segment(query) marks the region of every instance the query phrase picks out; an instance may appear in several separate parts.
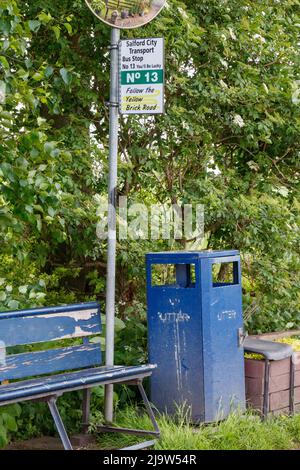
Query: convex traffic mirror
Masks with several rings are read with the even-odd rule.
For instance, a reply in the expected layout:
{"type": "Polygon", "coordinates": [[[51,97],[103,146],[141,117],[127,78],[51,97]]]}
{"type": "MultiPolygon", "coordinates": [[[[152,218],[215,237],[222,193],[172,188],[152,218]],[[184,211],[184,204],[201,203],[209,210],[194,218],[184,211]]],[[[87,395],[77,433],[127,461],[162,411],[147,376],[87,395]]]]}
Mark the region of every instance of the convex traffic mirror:
{"type": "Polygon", "coordinates": [[[94,14],[96,16],[105,23],[113,27],[121,29],[130,29],[139,27],[145,25],[154,19],[160,12],[165,5],[166,0],[85,0],[88,6],[94,14]]]}

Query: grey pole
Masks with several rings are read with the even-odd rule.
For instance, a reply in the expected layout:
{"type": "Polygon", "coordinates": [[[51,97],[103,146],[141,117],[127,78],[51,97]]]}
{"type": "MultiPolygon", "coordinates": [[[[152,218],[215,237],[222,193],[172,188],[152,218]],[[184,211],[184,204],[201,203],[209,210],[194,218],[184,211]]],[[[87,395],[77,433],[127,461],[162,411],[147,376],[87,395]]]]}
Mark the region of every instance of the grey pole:
{"type": "MultiPolygon", "coordinates": [[[[109,184],[108,201],[109,205],[108,210],[108,243],[107,266],[106,299],[106,366],[114,366],[114,339],[115,317],[115,288],[116,266],[116,209],[118,154],[119,113],[118,106],[119,97],[118,90],[119,78],[118,55],[118,49],[120,37],[120,30],[116,28],[112,28],[111,35],[111,59],[110,82],[110,114],[109,137],[109,184]]],[[[113,420],[113,385],[105,385],[105,421],[111,423],[113,420]]]]}

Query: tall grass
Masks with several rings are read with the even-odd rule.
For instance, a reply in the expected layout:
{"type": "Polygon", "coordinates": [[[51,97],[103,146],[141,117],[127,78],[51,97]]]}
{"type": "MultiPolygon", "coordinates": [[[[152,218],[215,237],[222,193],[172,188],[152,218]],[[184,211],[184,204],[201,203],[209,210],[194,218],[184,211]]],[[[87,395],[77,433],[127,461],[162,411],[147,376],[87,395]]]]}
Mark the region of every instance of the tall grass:
{"type": "MultiPolygon", "coordinates": [[[[262,421],[259,416],[250,412],[246,413],[233,413],[225,420],[215,424],[195,426],[189,423],[184,415],[179,413],[175,420],[165,416],[160,416],[158,420],[161,431],[161,438],[156,442],[155,450],[286,450],[300,447],[300,414],[293,417],[283,416],[262,421]]],[[[136,428],[151,429],[151,423],[146,415],[140,415],[135,408],[131,407],[119,412],[117,419],[119,425],[136,428]]],[[[120,448],[142,441],[135,436],[125,435],[101,434],[99,438],[99,444],[101,448],[120,448]]]]}

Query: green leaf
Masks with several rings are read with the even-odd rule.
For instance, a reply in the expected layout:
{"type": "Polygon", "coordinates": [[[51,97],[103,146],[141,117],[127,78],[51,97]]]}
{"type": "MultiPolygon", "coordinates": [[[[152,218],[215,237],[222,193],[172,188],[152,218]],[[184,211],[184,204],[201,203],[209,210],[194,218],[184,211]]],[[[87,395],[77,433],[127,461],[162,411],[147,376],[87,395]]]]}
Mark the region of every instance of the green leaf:
{"type": "Polygon", "coordinates": [[[51,208],[53,207],[48,207],[48,213],[50,217],[54,217],[56,213],[55,209],[51,208]]]}
{"type": "Polygon", "coordinates": [[[68,85],[70,83],[71,77],[71,76],[68,70],[64,68],[61,68],[60,70],[60,74],[65,84],[68,85]]]}
{"type": "Polygon", "coordinates": [[[47,13],[43,11],[38,15],[38,17],[40,21],[41,22],[45,24],[47,24],[53,19],[50,13],[47,13]]]}
{"type": "Polygon", "coordinates": [[[53,72],[54,72],[54,68],[51,66],[47,66],[45,70],[45,77],[48,78],[51,76],[52,76],[53,72]]]}
{"type": "MultiPolygon", "coordinates": [[[[0,421],[0,447],[2,447],[6,445],[7,443],[7,433],[6,428],[0,421]]],[[[1,414],[0,416],[1,418],[1,414]]]]}
{"type": "Polygon", "coordinates": [[[64,25],[67,30],[69,35],[72,35],[73,29],[72,31],[72,27],[70,23],[64,23],[64,25]]]}
{"type": "Polygon", "coordinates": [[[41,25],[41,22],[37,20],[31,20],[28,22],[30,30],[34,32],[37,32],[39,29],[41,25]]]}
{"type": "Polygon", "coordinates": [[[8,62],[8,61],[5,56],[1,55],[0,56],[0,62],[5,69],[9,70],[10,66],[8,62]]]}
{"type": "Polygon", "coordinates": [[[51,142],[46,142],[44,145],[44,151],[49,154],[56,148],[57,144],[57,142],[53,141],[49,141],[51,142]]]}
{"type": "Polygon", "coordinates": [[[18,289],[21,294],[26,294],[26,293],[28,289],[28,285],[23,285],[25,286],[20,286],[19,289],[18,289]]]}
{"type": "Polygon", "coordinates": [[[57,40],[59,40],[61,32],[60,28],[57,26],[53,26],[52,29],[54,33],[57,40]]]}
{"type": "Polygon", "coordinates": [[[2,414],[2,418],[5,425],[8,430],[13,432],[17,430],[17,424],[15,418],[10,414],[6,412],[5,412],[3,413],[2,414]]]}
{"type": "Polygon", "coordinates": [[[120,319],[116,317],[115,320],[115,328],[116,332],[119,332],[125,328],[125,323],[120,319]]]}
{"type": "Polygon", "coordinates": [[[104,336],[100,336],[102,337],[96,337],[91,339],[91,343],[96,344],[100,344],[101,346],[101,350],[104,351],[105,351],[106,340],[104,336]]]}
{"type": "Polygon", "coordinates": [[[13,310],[15,310],[19,308],[19,302],[16,300],[13,299],[8,302],[8,307],[13,310]]]}
{"type": "Polygon", "coordinates": [[[38,81],[39,81],[43,80],[44,76],[42,72],[37,72],[32,76],[33,80],[38,81]]]}
{"type": "Polygon", "coordinates": [[[0,80],[0,104],[3,104],[5,100],[6,96],[6,83],[4,81],[0,80]]]}
{"type": "Polygon", "coordinates": [[[37,216],[36,219],[36,226],[39,232],[43,231],[42,230],[42,221],[40,216],[37,216]]]}

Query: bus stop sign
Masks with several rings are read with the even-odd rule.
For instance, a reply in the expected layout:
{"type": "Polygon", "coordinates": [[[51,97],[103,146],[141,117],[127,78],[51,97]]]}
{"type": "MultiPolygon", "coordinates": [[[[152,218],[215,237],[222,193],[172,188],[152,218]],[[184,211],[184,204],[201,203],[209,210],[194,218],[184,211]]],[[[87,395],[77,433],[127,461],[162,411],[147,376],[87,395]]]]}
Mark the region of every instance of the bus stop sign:
{"type": "Polygon", "coordinates": [[[142,39],[132,39],[120,41],[119,54],[120,73],[119,84],[119,90],[120,94],[119,98],[120,110],[120,114],[164,114],[164,38],[144,38],[142,39]]]}

